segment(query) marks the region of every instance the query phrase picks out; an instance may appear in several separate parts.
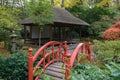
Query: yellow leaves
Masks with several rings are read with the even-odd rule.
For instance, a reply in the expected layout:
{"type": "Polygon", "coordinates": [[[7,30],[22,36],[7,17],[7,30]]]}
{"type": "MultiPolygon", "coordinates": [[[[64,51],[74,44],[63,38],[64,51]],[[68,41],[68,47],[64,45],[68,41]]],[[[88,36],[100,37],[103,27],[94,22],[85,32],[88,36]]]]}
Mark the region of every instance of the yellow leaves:
{"type": "Polygon", "coordinates": [[[83,5],[87,5],[87,0],[82,0],[83,4],[83,5]]]}
{"type": "Polygon", "coordinates": [[[108,1],[109,7],[112,7],[113,5],[113,1],[111,0],[108,1]]]}
{"type": "Polygon", "coordinates": [[[61,3],[62,4],[60,0],[54,0],[54,5],[60,7],[61,7],[61,3]]]}
{"type": "Polygon", "coordinates": [[[71,4],[70,0],[66,0],[65,3],[65,7],[67,7],[71,6],[71,4]]]}
{"type": "MultiPolygon", "coordinates": [[[[64,0],[64,7],[71,7],[75,5],[76,3],[80,1],[81,0],[64,0]]],[[[54,0],[54,5],[58,7],[61,7],[62,3],[62,0],[54,0]]]]}
{"type": "Polygon", "coordinates": [[[16,12],[20,11],[16,9],[16,10],[12,8],[12,9],[4,6],[0,6],[0,27],[3,27],[15,29],[19,29],[21,28],[17,26],[19,25],[17,24],[19,20],[18,21],[17,14],[19,14],[15,12],[18,11],[16,12]]]}
{"type": "Polygon", "coordinates": [[[111,7],[113,2],[113,0],[102,0],[98,5],[98,7],[102,7],[106,5],[106,4],[110,5],[108,6],[111,7]]]}

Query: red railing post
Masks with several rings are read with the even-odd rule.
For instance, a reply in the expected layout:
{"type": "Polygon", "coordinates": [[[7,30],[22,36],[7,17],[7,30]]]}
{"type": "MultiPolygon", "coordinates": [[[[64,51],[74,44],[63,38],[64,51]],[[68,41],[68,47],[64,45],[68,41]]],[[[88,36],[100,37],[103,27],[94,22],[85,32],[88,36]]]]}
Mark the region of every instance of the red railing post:
{"type": "Polygon", "coordinates": [[[48,64],[50,61],[50,54],[48,57],[48,64]]]}
{"type": "Polygon", "coordinates": [[[58,57],[59,62],[61,59],[61,45],[59,45],[58,57]]]}
{"type": "Polygon", "coordinates": [[[45,69],[45,50],[43,50],[42,58],[44,59],[42,64],[42,68],[45,69]]]}
{"type": "Polygon", "coordinates": [[[82,45],[81,48],[81,53],[83,54],[84,45],[82,45]]]}
{"type": "Polygon", "coordinates": [[[64,57],[63,55],[62,59],[64,62],[64,58],[67,56],[65,56],[67,53],[67,41],[65,41],[64,44],[64,57]]]}
{"type": "Polygon", "coordinates": [[[79,55],[77,53],[76,59],[79,63],[79,55]]]}
{"type": "Polygon", "coordinates": [[[91,58],[91,45],[90,41],[87,45],[88,53],[88,55],[87,59],[90,60],[91,58]]]}
{"type": "Polygon", "coordinates": [[[70,53],[66,53],[65,56],[65,80],[70,80],[69,77],[71,68],[70,64],[70,60],[71,54],[70,53]]]}
{"type": "Polygon", "coordinates": [[[31,48],[29,48],[29,52],[28,61],[28,80],[33,80],[33,58],[32,53],[33,49],[31,48]]]}
{"type": "Polygon", "coordinates": [[[88,54],[88,47],[89,49],[88,44],[89,43],[85,44],[85,54],[88,54]]]}
{"type": "Polygon", "coordinates": [[[65,41],[64,44],[64,49],[65,47],[64,54],[64,55],[67,54],[67,41],[65,41]]]}
{"type": "Polygon", "coordinates": [[[52,59],[54,63],[54,42],[52,45],[52,59]]]}
{"type": "Polygon", "coordinates": [[[65,64],[65,80],[71,80],[69,79],[70,71],[70,60],[71,54],[69,53],[67,53],[67,41],[65,41],[64,44],[64,52],[65,64]]]}

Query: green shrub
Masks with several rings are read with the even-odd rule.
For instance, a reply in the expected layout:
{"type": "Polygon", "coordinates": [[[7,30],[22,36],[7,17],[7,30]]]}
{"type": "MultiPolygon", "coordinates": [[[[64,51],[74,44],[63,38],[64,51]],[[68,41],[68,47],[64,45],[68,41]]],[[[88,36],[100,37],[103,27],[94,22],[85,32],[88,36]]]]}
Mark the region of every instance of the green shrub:
{"type": "Polygon", "coordinates": [[[0,80],[2,76],[1,75],[4,73],[2,71],[4,67],[4,65],[5,61],[4,63],[5,59],[4,56],[0,53],[0,80]]]}
{"type": "Polygon", "coordinates": [[[120,48],[119,44],[120,46],[120,41],[101,41],[95,40],[93,41],[94,45],[94,52],[97,56],[97,58],[102,60],[106,62],[107,60],[107,62],[112,61],[120,62],[120,48]]]}
{"type": "Polygon", "coordinates": [[[10,39],[9,35],[10,37],[10,32],[9,31],[1,30],[0,28],[0,34],[1,38],[0,36],[0,41],[8,41],[10,39]]]}
{"type": "Polygon", "coordinates": [[[8,58],[7,57],[3,63],[3,65],[0,65],[0,67],[2,67],[0,70],[0,75],[3,79],[12,80],[27,80],[28,76],[28,65],[27,67],[28,60],[27,55],[25,53],[21,53],[20,51],[18,52],[17,52],[13,54],[11,54],[8,58]]]}
{"type": "Polygon", "coordinates": [[[110,78],[107,73],[108,72],[104,71],[101,69],[99,67],[88,64],[83,64],[77,63],[79,64],[75,64],[74,69],[73,67],[72,73],[70,77],[71,77],[71,80],[110,80],[110,78]]]}
{"type": "Polygon", "coordinates": [[[110,25],[111,24],[106,21],[97,21],[95,22],[94,22],[90,25],[92,26],[88,28],[89,33],[91,37],[101,37],[102,33],[107,29],[108,29],[110,25]]]}
{"type": "Polygon", "coordinates": [[[103,69],[100,68],[94,65],[86,64],[81,64],[79,63],[75,64],[75,65],[72,70],[71,72],[72,72],[70,77],[71,79],[72,80],[119,80],[120,78],[120,65],[118,63],[110,62],[110,63],[105,65],[103,69]]]}
{"type": "MultiPolygon", "coordinates": [[[[12,80],[27,80],[28,76],[28,54],[27,56],[28,52],[29,51],[23,51],[25,52],[21,51],[17,51],[15,52],[9,56],[5,58],[4,57],[3,55],[0,55],[0,79],[3,78],[1,79],[12,80]]],[[[36,60],[34,64],[34,68],[35,66],[40,59],[41,59],[42,55],[40,55],[36,60]]],[[[36,50],[37,49],[33,49],[33,56],[35,54],[36,50]]],[[[48,77],[46,78],[45,76],[44,78],[48,79],[48,77]]],[[[50,78],[49,80],[51,80],[50,78]]],[[[41,68],[41,65],[40,66],[41,68]]]]}

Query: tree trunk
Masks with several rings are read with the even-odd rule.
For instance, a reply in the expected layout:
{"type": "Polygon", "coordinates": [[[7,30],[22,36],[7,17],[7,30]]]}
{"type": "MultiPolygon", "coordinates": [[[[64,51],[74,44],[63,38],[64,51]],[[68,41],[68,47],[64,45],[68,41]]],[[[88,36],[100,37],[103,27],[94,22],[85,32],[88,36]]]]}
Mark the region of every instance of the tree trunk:
{"type": "Polygon", "coordinates": [[[64,8],[64,0],[62,0],[62,2],[61,7],[64,8]]]}

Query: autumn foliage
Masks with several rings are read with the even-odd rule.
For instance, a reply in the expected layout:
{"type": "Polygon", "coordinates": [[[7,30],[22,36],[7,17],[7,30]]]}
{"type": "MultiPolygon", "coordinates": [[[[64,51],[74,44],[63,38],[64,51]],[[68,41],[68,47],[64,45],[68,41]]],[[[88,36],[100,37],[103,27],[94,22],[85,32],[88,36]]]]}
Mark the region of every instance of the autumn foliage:
{"type": "Polygon", "coordinates": [[[102,37],[105,39],[112,40],[120,40],[120,22],[117,22],[117,23],[113,25],[103,33],[102,37]]]}

